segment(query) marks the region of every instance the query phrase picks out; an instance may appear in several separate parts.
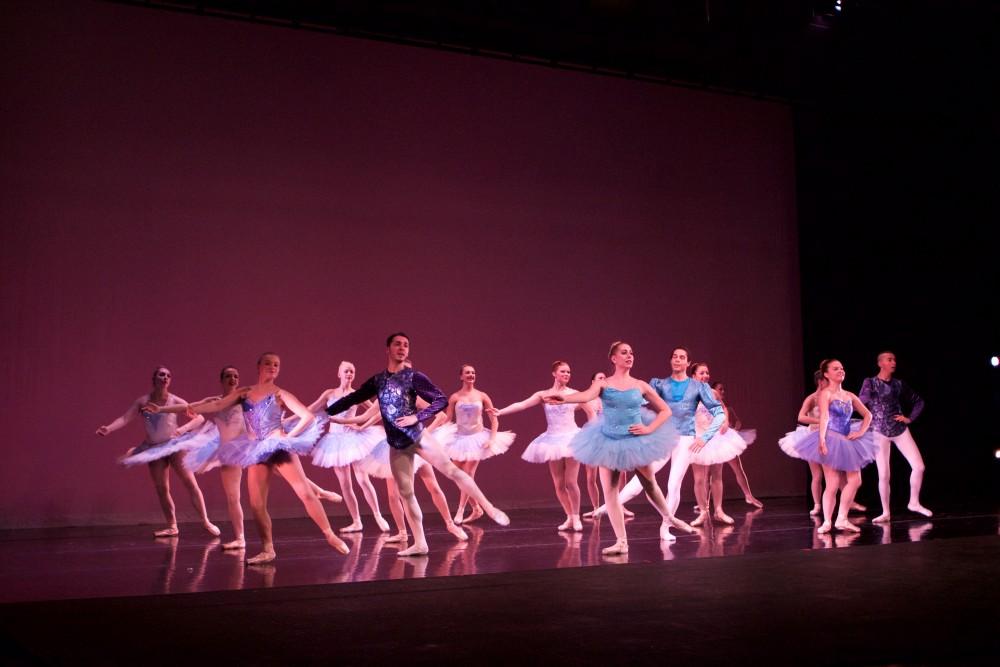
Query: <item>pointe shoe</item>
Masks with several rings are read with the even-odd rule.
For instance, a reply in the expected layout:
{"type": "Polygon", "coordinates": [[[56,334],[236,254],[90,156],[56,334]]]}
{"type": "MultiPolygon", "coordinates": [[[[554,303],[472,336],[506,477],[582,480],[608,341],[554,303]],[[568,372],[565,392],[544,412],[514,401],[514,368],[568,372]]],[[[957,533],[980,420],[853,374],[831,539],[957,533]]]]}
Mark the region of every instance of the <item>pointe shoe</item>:
{"type": "Polygon", "coordinates": [[[339,532],[342,533],[355,533],[363,531],[363,525],[360,523],[353,523],[349,525],[341,528],[340,527],[339,532]]]}
{"type": "Polygon", "coordinates": [[[763,503],[754,497],[752,496],[746,496],[745,499],[745,503],[761,509],[764,507],[763,503]]]}
{"type": "Polygon", "coordinates": [[[401,557],[424,557],[428,555],[429,551],[428,547],[425,545],[418,546],[415,544],[406,549],[399,551],[397,555],[401,557]]]}
{"type": "Polygon", "coordinates": [[[607,513],[606,506],[602,506],[594,509],[590,514],[593,519],[599,519],[607,513]]]}
{"type": "Polygon", "coordinates": [[[582,522],[579,517],[574,517],[572,524],[572,530],[575,532],[582,532],[583,528],[582,522]]]}
{"type": "Polygon", "coordinates": [[[390,527],[389,524],[382,516],[376,515],[374,519],[381,533],[385,533],[390,531],[390,527]]]}
{"type": "Polygon", "coordinates": [[[453,523],[456,525],[461,525],[463,522],[464,517],[462,512],[456,512],[456,513],[453,518],[453,523]]]}
{"type": "Polygon", "coordinates": [[[673,515],[669,520],[673,527],[677,528],[682,531],[686,533],[691,534],[695,532],[695,528],[686,522],[680,519],[673,515]]]}
{"type": "Polygon", "coordinates": [[[708,518],[708,512],[703,512],[698,515],[691,523],[690,525],[696,527],[703,525],[708,518]]]}
{"type": "Polygon", "coordinates": [[[267,564],[273,562],[276,558],[276,553],[273,551],[262,551],[262,552],[253,557],[246,560],[246,565],[250,566],[267,564]]]}
{"type": "Polygon", "coordinates": [[[675,542],[677,538],[670,532],[670,523],[664,520],[661,524],[659,531],[659,536],[661,541],[670,542],[675,542]]]}
{"type": "Polygon", "coordinates": [[[582,518],[586,519],[590,519],[594,518],[594,511],[592,510],[593,511],[589,511],[582,514],[582,518]]]}
{"type": "Polygon", "coordinates": [[[463,519],[463,524],[467,524],[475,521],[479,519],[484,516],[484,510],[480,507],[477,506],[472,508],[469,515],[463,519]]]}
{"type": "Polygon", "coordinates": [[[153,535],[157,538],[168,537],[174,537],[179,535],[179,530],[176,526],[172,526],[167,528],[159,530],[154,531],[153,535]]]}
{"type": "Polygon", "coordinates": [[[510,526],[510,520],[506,513],[501,510],[495,508],[490,514],[490,518],[496,523],[501,526],[510,526]]]}
{"type": "Polygon", "coordinates": [[[933,517],[933,512],[919,503],[917,502],[910,502],[907,507],[910,511],[918,513],[923,515],[927,517],[933,517]]]}
{"type": "Polygon", "coordinates": [[[860,532],[860,528],[849,521],[845,518],[837,521],[834,525],[835,528],[839,530],[851,532],[860,532]]]}
{"type": "Polygon", "coordinates": [[[830,522],[824,521],[817,529],[817,533],[821,534],[825,534],[829,533],[832,529],[830,522]]]}
{"type": "Polygon", "coordinates": [[[722,511],[718,509],[713,515],[713,519],[718,522],[728,525],[733,525],[735,522],[733,518],[722,511]]]}
{"type": "Polygon", "coordinates": [[[221,530],[215,525],[210,522],[207,522],[202,525],[208,533],[217,538],[221,534],[221,530]]]}
{"type": "Polygon", "coordinates": [[[225,551],[236,550],[242,550],[246,547],[245,540],[241,539],[235,539],[235,540],[225,543],[221,545],[221,549],[225,551]]]}
{"type": "Polygon", "coordinates": [[[872,523],[889,523],[891,519],[890,513],[886,512],[872,519],[872,523]]]}
{"type": "Polygon", "coordinates": [[[394,535],[385,538],[384,543],[388,544],[399,543],[404,543],[408,542],[408,533],[404,532],[399,532],[394,535]]]}
{"type": "Polygon", "coordinates": [[[449,533],[456,537],[460,541],[466,541],[469,539],[467,533],[459,526],[453,523],[446,527],[449,533]]]}
{"type": "Polygon", "coordinates": [[[602,549],[602,554],[608,556],[619,555],[628,553],[628,545],[626,540],[618,540],[615,544],[609,547],[602,549]]]}
{"type": "Polygon", "coordinates": [[[341,554],[346,555],[350,553],[350,547],[335,534],[331,531],[326,537],[328,544],[341,554]]]}
{"type": "Polygon", "coordinates": [[[816,504],[809,513],[809,516],[816,516],[820,514],[822,510],[820,505],[816,504]]]}

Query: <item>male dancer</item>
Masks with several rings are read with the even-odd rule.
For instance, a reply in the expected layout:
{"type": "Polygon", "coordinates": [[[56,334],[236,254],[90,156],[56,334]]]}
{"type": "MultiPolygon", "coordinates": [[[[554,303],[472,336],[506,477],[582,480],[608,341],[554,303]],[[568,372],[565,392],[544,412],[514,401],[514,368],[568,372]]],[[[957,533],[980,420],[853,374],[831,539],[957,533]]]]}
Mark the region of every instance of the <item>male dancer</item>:
{"type": "Polygon", "coordinates": [[[890,518],[890,464],[891,444],[895,443],[911,467],[909,510],[931,517],[933,513],[921,504],[919,498],[925,466],[919,450],[907,426],[918,418],[924,407],[924,400],[901,380],[893,378],[896,367],[896,357],[892,351],[883,351],[877,357],[879,372],[876,376],[864,379],[859,396],[862,403],[871,410],[874,441],[877,447],[876,460],[879,480],[878,484],[883,513],[872,521],[876,523],[888,522],[890,518]],[[909,416],[904,415],[902,407],[903,403],[912,407],[909,416]]]}
{"type": "Polygon", "coordinates": [[[377,397],[390,451],[390,464],[394,480],[399,490],[407,520],[414,534],[414,545],[397,553],[401,556],[423,556],[429,552],[422,524],[422,513],[414,493],[414,474],[413,455],[418,454],[458,485],[462,491],[474,498],[495,522],[504,526],[509,525],[509,518],[488,500],[470,476],[452,463],[431,434],[424,432],[424,424],[447,406],[447,396],[422,373],[406,366],[410,342],[406,333],[396,332],[387,337],[387,370],[370,378],[356,391],[336,401],[325,409],[333,416],[356,404],[377,397]],[[418,396],[429,403],[426,408],[417,412],[416,401],[418,396]]]}

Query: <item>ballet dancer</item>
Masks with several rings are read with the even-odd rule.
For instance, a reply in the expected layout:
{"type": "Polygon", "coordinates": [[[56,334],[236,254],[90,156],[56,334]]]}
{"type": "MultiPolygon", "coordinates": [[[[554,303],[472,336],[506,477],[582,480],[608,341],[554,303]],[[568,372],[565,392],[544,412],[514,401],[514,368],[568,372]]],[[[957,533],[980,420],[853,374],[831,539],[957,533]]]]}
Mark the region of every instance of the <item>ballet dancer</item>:
{"type": "MultiPolygon", "coordinates": [[[[429,429],[443,446],[450,459],[473,479],[481,461],[506,452],[516,437],[510,431],[500,432],[498,418],[490,411],[494,409],[492,401],[486,393],[475,388],[476,372],[472,365],[465,364],[460,368],[461,389],[450,396],[446,410],[439,414],[429,429]],[[486,430],[483,421],[484,410],[488,414],[491,424],[490,430],[486,430]]],[[[476,520],[483,516],[483,509],[472,501],[470,516],[464,517],[464,510],[470,498],[462,491],[453,522],[458,524],[476,520]]]]}
{"type": "MultiPolygon", "coordinates": [[[[341,533],[361,532],[363,528],[358,501],[352,483],[352,471],[372,512],[373,519],[382,532],[387,532],[389,527],[380,510],[377,494],[368,474],[353,465],[363,459],[385,436],[384,430],[378,425],[362,428],[352,428],[331,420],[327,431],[315,445],[312,455],[313,464],[320,467],[333,469],[341,489],[345,505],[352,520],[350,524],[340,529],[341,533]]],[[[353,383],[356,373],[354,365],[348,361],[342,361],[338,368],[339,386],[324,391],[308,408],[310,412],[317,414],[340,398],[354,391],[353,383]]],[[[337,417],[354,417],[358,406],[353,406],[337,417]]]]}
{"type": "Polygon", "coordinates": [[[650,385],[630,375],[635,359],[629,343],[617,341],[610,346],[609,357],[615,371],[610,378],[594,382],[586,391],[567,394],[558,388],[544,394],[542,398],[547,404],[583,404],[599,396],[603,405],[602,416],[584,426],[571,440],[570,447],[574,458],[586,464],[599,466],[608,513],[616,539],[615,544],[602,550],[603,555],[622,555],[628,552],[624,515],[619,501],[618,478],[623,472],[634,470],[647,498],[662,516],[661,537],[666,534],[671,524],[689,532],[694,531],[688,524],[675,518],[668,508],[651,468],[651,462],[664,459],[677,444],[677,436],[673,429],[665,425],[671,414],[670,409],[650,385]],[[655,415],[639,410],[645,401],[655,411],[655,415]]]}
{"type": "Polygon", "coordinates": [[[159,415],[143,412],[143,407],[148,404],[163,406],[186,405],[184,400],[168,391],[173,377],[168,367],[158,366],[152,374],[152,391],[138,397],[120,417],[96,430],[96,435],[105,436],[121,428],[138,416],[142,417],[146,435],[145,440],[139,445],[129,450],[120,462],[127,466],[147,463],[167,526],[154,532],[154,537],[171,537],[179,534],[174,503],[170,493],[168,469],[172,469],[186,488],[203,527],[214,536],[220,535],[220,529],[209,520],[203,496],[193,473],[183,465],[184,452],[205,443],[197,438],[195,429],[203,424],[204,418],[193,418],[178,429],[176,414],[159,415]]]}
{"type": "Polygon", "coordinates": [[[432,435],[424,432],[424,423],[447,406],[447,398],[424,374],[407,367],[405,363],[409,355],[410,341],[406,333],[396,332],[388,336],[386,342],[387,369],[370,378],[356,391],[338,400],[327,408],[327,414],[334,415],[366,400],[378,397],[378,403],[390,450],[390,466],[404,506],[405,516],[414,534],[414,545],[398,552],[400,556],[424,556],[429,551],[422,523],[422,513],[414,492],[414,455],[419,455],[439,470],[477,501],[494,521],[501,525],[509,525],[509,518],[488,500],[471,477],[452,463],[432,435]],[[416,400],[418,396],[427,401],[429,406],[421,410],[416,410],[416,400]]]}
{"type": "Polygon", "coordinates": [[[924,406],[923,399],[906,384],[893,376],[896,369],[896,355],[890,351],[884,351],[877,356],[879,372],[876,376],[864,379],[859,399],[873,412],[873,436],[877,449],[876,465],[878,472],[878,483],[882,512],[873,522],[887,522],[891,519],[890,504],[890,463],[891,445],[895,444],[911,468],[910,481],[910,495],[907,508],[911,511],[930,517],[934,514],[920,502],[920,494],[925,467],[921,454],[907,426],[917,419],[924,406]],[[909,415],[904,414],[903,405],[911,407],[909,415]]]}
{"type": "MultiPolygon", "coordinates": [[[[720,381],[714,381],[709,384],[718,399],[726,411],[728,427],[735,429],[748,445],[752,444],[756,437],[756,430],[742,430],[742,422],[725,400],[725,385],[720,381]]],[[[731,459],[728,464],[736,479],[737,483],[744,495],[745,503],[760,509],[764,507],[763,503],[756,498],[751,492],[748,478],[742,465],[741,456],[738,455],[735,459],[731,459]]]]}
{"type": "Polygon", "coordinates": [[[220,464],[248,468],[248,483],[251,505],[262,542],[262,551],[246,561],[250,566],[270,563],[276,559],[271,518],[267,510],[267,501],[272,476],[275,472],[289,484],[313,521],[320,529],[329,545],[342,554],[349,554],[349,547],[332,530],[315,485],[306,477],[298,456],[308,454],[321,433],[312,414],[293,394],[275,385],[280,369],[280,356],[267,351],[257,360],[258,380],[256,384],[216,400],[188,407],[194,413],[209,413],[227,409],[239,403],[242,407],[245,432],[220,446],[218,456],[220,464]],[[300,419],[290,431],[284,433],[281,416],[285,407],[300,419]]]}
{"type": "MultiPolygon", "coordinates": [[[[745,450],[747,445],[744,439],[724,421],[718,433],[698,451],[690,453],[690,461],[694,478],[694,488],[700,514],[690,525],[699,526],[709,519],[709,501],[714,505],[714,511],[711,516],[716,522],[731,525],[735,522],[723,509],[723,494],[722,465],[734,459],[745,450]]],[[[703,404],[698,404],[695,415],[696,434],[704,438],[704,434],[714,419],[703,404]]],[[[710,380],[710,371],[708,365],[702,362],[695,362],[690,367],[690,374],[693,379],[707,386],[710,380]]],[[[719,399],[717,394],[710,388],[714,398],[719,399]]],[[[728,420],[729,416],[726,412],[724,419],[728,420]]]]}
{"type": "Polygon", "coordinates": [[[571,394],[576,392],[567,386],[572,376],[570,366],[566,361],[557,361],[552,364],[553,385],[549,389],[537,391],[525,400],[513,403],[492,413],[497,417],[514,413],[542,404],[548,428],[527,446],[520,458],[531,463],[547,463],[558,500],[566,516],[565,521],[556,528],[561,531],[565,530],[582,531],[582,523],[580,515],[579,462],[573,457],[568,443],[580,430],[575,421],[574,412],[578,406],[584,411],[589,422],[595,418],[589,404],[576,401],[566,404],[555,402],[543,402],[543,397],[555,394],[571,394]]]}
{"type": "Polygon", "coordinates": [[[875,459],[875,447],[871,433],[867,432],[873,416],[857,396],[843,389],[843,382],[846,376],[843,365],[837,359],[826,359],[821,364],[819,369],[827,383],[819,392],[818,401],[820,412],[819,428],[797,442],[794,447],[799,457],[822,465],[826,484],[822,499],[823,511],[823,522],[818,529],[818,534],[828,533],[833,528],[854,532],[861,530],[848,520],[848,513],[861,481],[860,469],[875,459]],[[846,482],[840,494],[840,505],[837,519],[833,523],[833,511],[836,504],[841,472],[846,473],[846,482]],[[855,410],[864,416],[860,425],[852,431],[851,416],[855,410]]]}

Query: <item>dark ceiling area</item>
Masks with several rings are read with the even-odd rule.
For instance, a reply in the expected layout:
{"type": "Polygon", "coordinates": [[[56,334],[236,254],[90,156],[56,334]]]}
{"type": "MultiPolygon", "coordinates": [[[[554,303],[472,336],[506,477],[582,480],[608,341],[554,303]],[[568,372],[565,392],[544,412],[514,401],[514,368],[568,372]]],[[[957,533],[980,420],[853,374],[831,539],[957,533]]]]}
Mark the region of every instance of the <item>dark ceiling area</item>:
{"type": "Polygon", "coordinates": [[[1000,2],[977,0],[757,0],[485,0],[473,3],[454,0],[395,1],[385,0],[112,0],[118,3],[353,36],[633,78],[807,104],[891,107],[916,101],[948,111],[957,99],[986,99],[995,81],[1000,2]]]}

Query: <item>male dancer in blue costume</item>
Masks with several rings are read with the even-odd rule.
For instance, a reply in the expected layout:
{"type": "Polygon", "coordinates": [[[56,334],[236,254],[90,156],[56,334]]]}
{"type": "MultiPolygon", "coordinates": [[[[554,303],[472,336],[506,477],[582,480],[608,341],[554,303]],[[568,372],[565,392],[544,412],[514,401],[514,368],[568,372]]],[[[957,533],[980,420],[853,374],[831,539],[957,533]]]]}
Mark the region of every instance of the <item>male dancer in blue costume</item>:
{"type": "Polygon", "coordinates": [[[470,476],[452,463],[432,435],[424,431],[424,425],[447,406],[447,396],[424,375],[406,365],[411,342],[405,333],[397,332],[387,337],[387,370],[366,380],[357,391],[343,397],[327,407],[327,413],[334,415],[366,400],[377,397],[390,451],[390,464],[393,476],[403,502],[404,511],[414,535],[414,545],[399,552],[399,556],[423,556],[429,552],[422,524],[422,513],[414,493],[414,455],[418,454],[458,485],[462,491],[476,500],[491,519],[503,526],[509,525],[509,518],[488,500],[470,476]],[[426,408],[417,412],[416,401],[418,396],[429,404],[426,408]]]}
{"type": "MultiPolygon", "coordinates": [[[[663,468],[668,461],[672,461],[668,482],[667,507],[674,516],[680,503],[680,488],[689,465],[690,454],[699,450],[714,437],[725,420],[725,411],[708,385],[688,376],[689,354],[686,348],[678,347],[671,352],[671,376],[663,379],[653,378],[648,382],[667,404],[671,411],[671,422],[681,436],[679,442],[668,457],[652,464],[654,473],[663,468]],[[694,415],[700,401],[714,418],[700,438],[696,436],[694,415]]],[[[634,478],[620,491],[620,499],[623,504],[643,492],[639,481],[634,478]]],[[[661,535],[665,539],[676,539],[667,531],[661,535]]],[[[595,511],[595,515],[602,514],[604,510],[603,506],[595,511]]]]}
{"type": "Polygon", "coordinates": [[[860,401],[873,413],[872,425],[877,450],[876,459],[879,480],[878,484],[883,513],[872,521],[876,523],[888,522],[890,518],[890,457],[892,444],[896,445],[911,467],[909,510],[931,517],[933,512],[920,503],[920,494],[925,466],[920,452],[907,426],[918,418],[924,407],[923,399],[907,385],[893,376],[896,368],[896,357],[892,351],[884,351],[876,357],[880,372],[875,376],[864,380],[859,396],[860,401]],[[904,415],[903,404],[910,406],[910,415],[904,415]]]}

